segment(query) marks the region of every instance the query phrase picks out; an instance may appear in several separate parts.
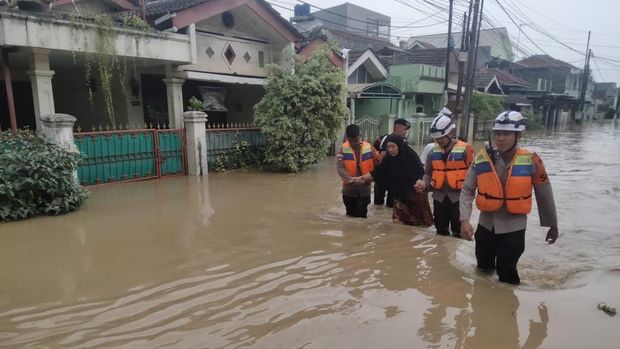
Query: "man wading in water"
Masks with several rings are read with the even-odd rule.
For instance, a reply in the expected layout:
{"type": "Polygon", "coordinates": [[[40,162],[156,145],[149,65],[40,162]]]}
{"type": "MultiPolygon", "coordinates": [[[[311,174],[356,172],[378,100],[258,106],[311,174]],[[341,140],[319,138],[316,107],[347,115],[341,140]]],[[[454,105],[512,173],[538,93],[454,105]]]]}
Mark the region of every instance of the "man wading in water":
{"type": "Polygon", "coordinates": [[[485,270],[496,270],[500,281],[515,284],[520,283],[517,267],[518,260],[524,251],[526,222],[532,206],[532,188],[536,195],[541,226],[550,227],[545,240],[553,244],[558,237],[557,217],[552,188],[542,160],[538,155],[518,146],[518,142],[525,130],[525,120],[519,112],[507,111],[498,115],[493,126],[495,148],[484,149],[477,154],[472,167],[468,172],[460,197],[461,237],[470,240],[475,237],[475,250],[478,268],[485,270]],[[481,212],[475,234],[470,221],[473,199],[481,212]]]}

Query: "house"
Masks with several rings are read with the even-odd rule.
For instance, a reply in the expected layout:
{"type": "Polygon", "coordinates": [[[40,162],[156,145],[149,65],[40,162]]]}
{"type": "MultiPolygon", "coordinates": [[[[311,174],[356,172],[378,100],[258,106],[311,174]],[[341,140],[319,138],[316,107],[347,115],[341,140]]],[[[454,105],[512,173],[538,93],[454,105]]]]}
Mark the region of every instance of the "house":
{"type": "Polygon", "coordinates": [[[599,83],[595,83],[594,86],[593,99],[594,99],[596,118],[599,119],[608,118],[612,118],[616,111],[616,107],[618,103],[618,88],[616,82],[603,82],[599,83]]]}
{"type": "MultiPolygon", "coordinates": [[[[581,85],[583,70],[570,64],[547,55],[535,55],[523,59],[510,65],[509,70],[511,73],[527,81],[533,89],[532,93],[539,95],[545,101],[541,101],[540,108],[554,110],[562,116],[561,119],[574,118],[580,118],[577,112],[580,95],[581,85]]],[[[592,118],[594,111],[592,105],[593,103],[592,96],[594,89],[594,82],[590,73],[588,76],[588,86],[585,94],[585,98],[584,102],[585,106],[586,118],[592,118]]]]}
{"type": "MultiPolygon", "coordinates": [[[[480,30],[479,42],[478,47],[489,46],[491,49],[491,56],[498,58],[505,59],[510,61],[514,60],[514,54],[512,44],[507,30],[504,26],[500,28],[486,29],[480,30]]],[[[407,43],[407,48],[413,48],[421,46],[423,42],[425,46],[430,45],[436,48],[446,48],[448,45],[448,36],[446,32],[441,34],[436,34],[415,36],[410,38],[407,43]]],[[[458,48],[461,42],[463,34],[462,32],[456,32],[452,34],[453,47],[458,48]]]]}
{"type": "Polygon", "coordinates": [[[326,28],[344,32],[364,35],[370,37],[377,37],[389,42],[391,33],[391,19],[390,17],[356,5],[347,2],[343,4],[310,13],[310,6],[296,5],[299,10],[291,20],[301,32],[309,32],[317,28],[326,28]]]}
{"type": "MultiPolygon", "coordinates": [[[[103,0],[50,0],[51,6],[28,7],[32,2],[17,2],[18,6],[0,6],[0,41],[4,79],[0,93],[0,128],[23,127],[51,134],[53,138],[80,151],[87,159],[77,172],[81,182],[89,184],[141,179],[187,173],[200,174],[207,170],[207,153],[226,152],[239,134],[251,133],[252,137],[260,135],[260,129],[248,128],[253,120],[253,107],[263,97],[268,64],[288,66],[298,50],[302,53],[306,43],[300,33],[264,0],[159,0],[155,1],[103,0]],[[191,96],[200,99],[212,128],[232,124],[231,134],[212,142],[214,132],[204,131],[204,121],[198,118],[183,119],[191,96]],[[52,124],[62,129],[61,134],[47,124],[52,124]]],[[[333,62],[343,64],[342,57],[335,56],[333,62]]]]}

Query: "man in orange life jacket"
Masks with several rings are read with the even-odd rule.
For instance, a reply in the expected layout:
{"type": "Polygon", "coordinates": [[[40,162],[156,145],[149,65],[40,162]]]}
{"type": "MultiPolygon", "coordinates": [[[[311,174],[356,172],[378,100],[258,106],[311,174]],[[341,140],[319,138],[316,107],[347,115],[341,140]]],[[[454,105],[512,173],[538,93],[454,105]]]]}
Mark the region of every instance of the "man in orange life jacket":
{"type": "Polygon", "coordinates": [[[342,189],[343,201],[346,208],[347,216],[367,218],[367,208],[370,202],[371,188],[371,183],[363,181],[359,177],[371,172],[374,168],[377,155],[372,146],[367,142],[361,140],[359,127],[353,124],[346,127],[346,140],[337,155],[337,171],[343,182],[342,189]]]}
{"type": "Polygon", "coordinates": [[[434,222],[437,234],[442,235],[449,235],[451,230],[454,237],[460,237],[460,223],[459,202],[460,192],[468,170],[473,161],[474,151],[472,146],[454,137],[454,131],[456,127],[451,118],[451,111],[444,107],[431,124],[430,133],[431,137],[435,139],[435,144],[425,160],[425,171],[423,187],[433,191],[434,222]]]}
{"type": "Polygon", "coordinates": [[[536,196],[541,226],[550,227],[546,236],[546,242],[554,243],[558,237],[557,217],[552,188],[542,160],[537,154],[517,146],[525,127],[525,120],[519,112],[507,111],[498,115],[493,126],[495,150],[490,147],[478,153],[467,176],[461,192],[460,201],[461,235],[470,241],[475,235],[477,267],[484,270],[496,270],[500,281],[515,284],[520,283],[517,267],[518,260],[524,251],[527,216],[531,210],[533,189],[536,196]],[[475,234],[470,221],[473,199],[481,212],[475,234]]]}

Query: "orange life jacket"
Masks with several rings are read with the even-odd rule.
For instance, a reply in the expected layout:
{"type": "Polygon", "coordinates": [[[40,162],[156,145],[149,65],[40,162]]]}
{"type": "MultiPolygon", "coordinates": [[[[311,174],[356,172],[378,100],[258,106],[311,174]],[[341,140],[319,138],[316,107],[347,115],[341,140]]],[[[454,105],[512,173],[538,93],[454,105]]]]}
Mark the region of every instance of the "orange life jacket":
{"type": "MultiPolygon", "coordinates": [[[[361,158],[360,163],[361,176],[371,172],[374,168],[374,152],[372,146],[367,142],[363,141],[361,145],[361,149],[360,154],[361,158]]],[[[357,171],[357,161],[355,152],[347,140],[342,146],[343,162],[345,168],[350,175],[354,177],[358,176],[357,171]]]]}
{"type": "Polygon", "coordinates": [[[493,212],[497,211],[505,204],[508,211],[513,214],[527,214],[531,212],[532,204],[532,191],[533,187],[532,178],[534,174],[534,169],[532,157],[532,153],[524,149],[518,149],[508,169],[508,175],[504,189],[492,161],[485,150],[480,151],[474,160],[477,179],[478,194],[476,200],[476,204],[479,210],[485,212],[493,212]]]}
{"type": "Polygon", "coordinates": [[[461,190],[470,164],[467,161],[467,152],[468,144],[459,140],[453,147],[445,163],[441,156],[446,152],[437,144],[434,145],[431,156],[433,170],[431,180],[431,184],[433,188],[438,190],[442,189],[446,180],[450,188],[457,190],[461,190]]]}

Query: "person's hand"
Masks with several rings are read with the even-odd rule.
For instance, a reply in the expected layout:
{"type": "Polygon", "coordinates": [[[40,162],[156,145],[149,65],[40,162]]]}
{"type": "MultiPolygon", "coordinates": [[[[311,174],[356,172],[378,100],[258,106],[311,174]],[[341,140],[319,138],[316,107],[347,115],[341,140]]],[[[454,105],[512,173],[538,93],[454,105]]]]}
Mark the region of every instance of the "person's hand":
{"type": "Polygon", "coordinates": [[[545,241],[546,241],[550,244],[552,244],[557,240],[559,233],[559,232],[557,227],[550,227],[546,236],[545,241]]]}
{"type": "Polygon", "coordinates": [[[470,220],[465,220],[461,221],[461,226],[460,230],[462,238],[467,240],[472,241],[474,236],[474,231],[472,226],[469,221],[470,220]]]}
{"type": "Polygon", "coordinates": [[[415,184],[414,187],[416,191],[416,192],[421,193],[425,191],[426,187],[426,186],[423,180],[418,179],[415,184]]]}
{"type": "Polygon", "coordinates": [[[378,157],[379,161],[382,161],[386,154],[386,151],[382,151],[378,153],[378,157]]]}
{"type": "Polygon", "coordinates": [[[352,177],[349,183],[353,185],[359,185],[363,183],[362,177],[352,177]]]}

